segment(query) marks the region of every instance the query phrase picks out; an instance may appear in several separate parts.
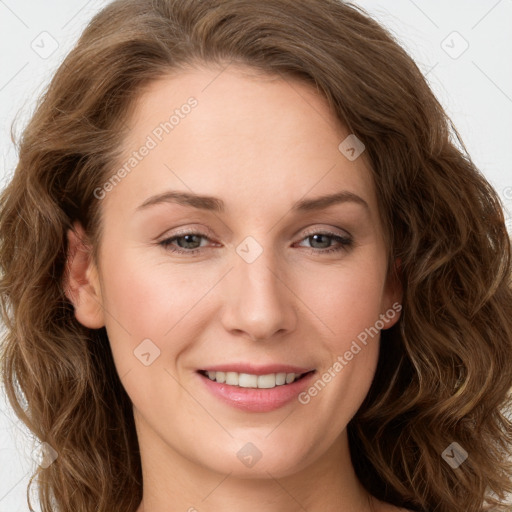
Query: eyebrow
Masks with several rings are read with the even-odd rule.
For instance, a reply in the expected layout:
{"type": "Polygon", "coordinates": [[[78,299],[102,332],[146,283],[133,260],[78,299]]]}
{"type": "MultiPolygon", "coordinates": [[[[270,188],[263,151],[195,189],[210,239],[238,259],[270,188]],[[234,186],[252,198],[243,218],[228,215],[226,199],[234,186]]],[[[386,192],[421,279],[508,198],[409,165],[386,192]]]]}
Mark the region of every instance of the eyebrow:
{"type": "MultiPolygon", "coordinates": [[[[225,205],[224,201],[218,198],[210,196],[199,195],[187,192],[170,191],[150,197],[139,206],[136,211],[143,210],[151,206],[164,203],[173,203],[191,207],[203,210],[221,213],[225,212],[225,205]]],[[[304,212],[325,209],[335,204],[352,203],[358,204],[369,210],[369,205],[363,198],[349,191],[339,191],[341,192],[309,199],[302,199],[296,202],[292,208],[292,212],[304,212]]]]}

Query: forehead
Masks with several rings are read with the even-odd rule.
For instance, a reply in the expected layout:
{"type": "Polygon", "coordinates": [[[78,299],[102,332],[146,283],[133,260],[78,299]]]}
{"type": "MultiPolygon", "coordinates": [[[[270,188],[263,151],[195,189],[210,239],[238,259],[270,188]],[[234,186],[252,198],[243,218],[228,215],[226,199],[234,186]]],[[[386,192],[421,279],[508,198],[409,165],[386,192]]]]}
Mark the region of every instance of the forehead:
{"type": "Polygon", "coordinates": [[[164,77],[151,83],[137,99],[127,124],[127,136],[123,142],[123,162],[116,162],[119,167],[145,146],[149,148],[110,196],[114,197],[131,188],[130,196],[137,201],[169,188],[226,198],[228,211],[234,201],[244,205],[253,202],[269,207],[269,201],[277,200],[284,205],[290,205],[306,195],[320,195],[342,189],[365,196],[369,203],[375,202],[374,189],[364,153],[352,162],[338,147],[350,134],[329,108],[327,100],[310,85],[289,78],[264,75],[239,67],[229,66],[225,69],[213,68],[192,69],[164,77]]]}

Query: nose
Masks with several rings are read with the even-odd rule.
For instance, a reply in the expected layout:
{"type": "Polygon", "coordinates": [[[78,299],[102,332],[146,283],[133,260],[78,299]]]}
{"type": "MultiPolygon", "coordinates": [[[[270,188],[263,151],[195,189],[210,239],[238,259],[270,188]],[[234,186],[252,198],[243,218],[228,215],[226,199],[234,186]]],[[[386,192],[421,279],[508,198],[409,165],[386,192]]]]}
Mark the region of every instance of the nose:
{"type": "Polygon", "coordinates": [[[265,249],[255,261],[249,262],[235,254],[234,268],[226,277],[223,284],[224,288],[223,293],[224,301],[221,317],[222,324],[227,331],[234,335],[245,337],[255,341],[275,340],[277,336],[281,337],[294,330],[297,322],[297,300],[286,277],[286,272],[276,264],[276,259],[271,250],[265,249]]]}

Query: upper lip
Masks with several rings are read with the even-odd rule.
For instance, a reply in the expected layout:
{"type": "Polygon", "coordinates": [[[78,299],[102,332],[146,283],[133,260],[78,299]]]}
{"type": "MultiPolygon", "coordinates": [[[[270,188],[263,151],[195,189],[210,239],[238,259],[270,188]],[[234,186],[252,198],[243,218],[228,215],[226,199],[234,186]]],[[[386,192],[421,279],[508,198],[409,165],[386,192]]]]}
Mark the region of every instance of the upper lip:
{"type": "Polygon", "coordinates": [[[207,372],[213,371],[244,373],[256,375],[264,375],[276,373],[288,373],[303,374],[314,370],[314,368],[306,368],[290,365],[277,364],[259,365],[255,365],[251,363],[227,363],[206,367],[200,369],[207,372]]]}

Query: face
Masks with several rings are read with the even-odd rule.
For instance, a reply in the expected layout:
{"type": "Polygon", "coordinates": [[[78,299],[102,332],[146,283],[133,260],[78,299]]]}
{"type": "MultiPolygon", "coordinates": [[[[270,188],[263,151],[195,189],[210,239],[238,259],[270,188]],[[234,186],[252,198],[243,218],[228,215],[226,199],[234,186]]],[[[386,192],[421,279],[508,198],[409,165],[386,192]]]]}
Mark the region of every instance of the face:
{"type": "Polygon", "coordinates": [[[77,318],[88,327],[106,327],[118,373],[132,402],[140,443],[203,468],[247,476],[286,476],[335,451],[346,437],[346,427],[367,394],[376,369],[379,347],[379,329],[391,327],[398,319],[396,304],[401,295],[387,279],[386,245],[378,212],[376,194],[364,151],[359,157],[338,147],[350,134],[337,121],[324,99],[304,83],[249,75],[241,68],[229,67],[219,75],[219,69],[196,69],[152,83],[138,101],[123,148],[125,159],[113,170],[126,169],[97,192],[102,214],[102,234],[97,268],[90,262],[84,275],[89,288],[74,283],[81,300],[75,302],[77,318]]]}

